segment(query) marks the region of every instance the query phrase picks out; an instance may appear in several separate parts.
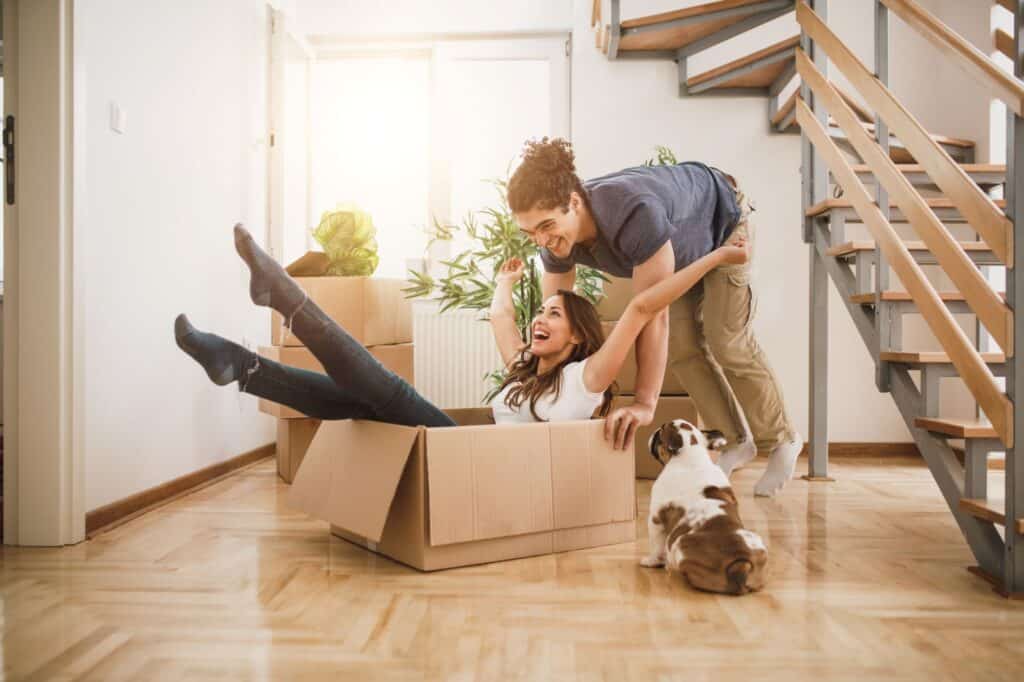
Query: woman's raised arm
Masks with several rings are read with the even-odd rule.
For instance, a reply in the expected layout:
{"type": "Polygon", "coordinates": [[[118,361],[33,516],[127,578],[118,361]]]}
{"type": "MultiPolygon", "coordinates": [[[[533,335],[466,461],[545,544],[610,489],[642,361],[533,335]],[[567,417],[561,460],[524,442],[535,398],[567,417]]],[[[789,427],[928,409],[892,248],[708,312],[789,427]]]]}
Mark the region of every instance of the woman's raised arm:
{"type": "Polygon", "coordinates": [[[497,277],[497,284],[489,312],[490,321],[499,353],[506,369],[518,356],[525,344],[516,324],[516,314],[513,299],[513,287],[523,277],[524,265],[523,261],[517,258],[513,258],[502,264],[497,277]]]}
{"type": "Polygon", "coordinates": [[[733,243],[724,245],[633,297],[622,316],[601,348],[588,359],[584,373],[584,382],[588,391],[603,392],[612,384],[642,329],[656,314],[686,293],[710,271],[720,265],[745,263],[749,256],[745,241],[739,240],[733,243]]]}

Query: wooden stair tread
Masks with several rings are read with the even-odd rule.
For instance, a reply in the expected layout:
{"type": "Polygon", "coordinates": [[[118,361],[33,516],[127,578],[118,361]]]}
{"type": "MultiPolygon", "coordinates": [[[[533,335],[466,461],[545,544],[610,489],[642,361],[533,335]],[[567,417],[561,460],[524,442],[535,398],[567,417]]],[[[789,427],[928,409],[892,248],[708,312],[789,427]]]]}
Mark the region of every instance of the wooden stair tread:
{"type": "MultiPolygon", "coordinates": [[[[959,164],[962,169],[969,174],[974,173],[1006,173],[1006,164],[993,164],[971,163],[969,164],[959,164]]],[[[922,165],[914,163],[909,163],[905,164],[896,164],[897,168],[904,173],[921,173],[926,172],[922,165]]],[[[853,170],[858,174],[869,173],[873,173],[872,169],[866,164],[857,164],[852,166],[853,170]]]]}
{"type": "MultiPolygon", "coordinates": [[[[950,360],[947,354],[943,352],[901,351],[883,351],[878,355],[882,361],[898,363],[915,364],[950,364],[950,360]]],[[[984,362],[988,364],[996,364],[1005,363],[1006,359],[1003,353],[990,352],[980,354],[984,362]]]]}
{"type": "Polygon", "coordinates": [[[709,19],[705,21],[694,21],[685,25],[654,29],[641,33],[626,34],[620,38],[619,51],[648,50],[676,50],[746,19],[759,11],[755,6],[763,4],[763,0],[720,0],[713,2],[677,10],[630,19],[621,22],[621,28],[626,29],[646,27],[666,22],[689,19],[724,11],[738,10],[751,5],[751,12],[737,12],[729,16],[709,19]]]}
{"type": "MultiPolygon", "coordinates": [[[[990,470],[1005,470],[1005,452],[998,452],[996,453],[990,453],[987,459],[987,468],[990,470]]],[[[966,455],[964,447],[957,445],[949,445],[961,465],[965,462],[966,455]]]]}
{"type": "Polygon", "coordinates": [[[963,419],[918,417],[914,420],[916,426],[923,429],[955,438],[989,438],[994,439],[998,438],[996,431],[989,423],[976,420],[963,419]]]}
{"type": "MultiPolygon", "coordinates": [[[[987,499],[980,499],[962,498],[960,501],[960,509],[965,512],[978,518],[1005,526],[1005,506],[1003,500],[991,498],[987,499]]],[[[1016,532],[1019,534],[1024,534],[1024,519],[1018,519],[1016,525],[1016,532]]]]}
{"type": "MultiPolygon", "coordinates": [[[[795,48],[799,45],[800,39],[799,34],[791,37],[748,55],[687,79],[687,86],[692,87],[742,68],[766,57],[790,50],[794,51],[792,58],[795,60],[795,48]]],[[[788,60],[781,60],[766,65],[736,79],[725,82],[719,87],[766,87],[784,70],[788,60]]]]}
{"type": "MultiPolygon", "coordinates": [[[[976,146],[974,141],[961,138],[955,138],[939,134],[929,133],[930,137],[937,142],[941,144],[965,148],[973,148],[976,146]]],[[[875,132],[875,123],[867,122],[862,121],[861,124],[866,131],[873,133],[875,132]]],[[[830,127],[839,128],[838,124],[830,118],[829,123],[830,127]]]]}
{"type": "MultiPolygon", "coordinates": [[[[898,302],[908,302],[913,300],[909,293],[902,291],[883,291],[881,297],[883,301],[898,302]]],[[[875,300],[875,296],[874,292],[868,292],[866,293],[861,293],[850,296],[850,302],[857,304],[872,304],[875,300]]],[[[940,300],[950,302],[961,302],[965,300],[964,295],[960,292],[936,292],[940,300]]],[[[1005,299],[1005,293],[1000,292],[1000,296],[1005,299]]]]}
{"type": "MultiPolygon", "coordinates": [[[[861,252],[873,252],[877,246],[873,240],[854,240],[829,248],[825,254],[831,257],[842,257],[861,252]]],[[[986,252],[991,250],[988,244],[982,241],[961,241],[960,245],[963,250],[969,252],[986,252]]],[[[903,243],[909,251],[930,251],[923,241],[908,241],[903,243]]]]}
{"type": "MultiPolygon", "coordinates": [[[[806,211],[806,216],[816,216],[821,215],[835,208],[848,208],[852,207],[852,201],[846,197],[840,197],[838,198],[830,198],[817,203],[809,207],[806,211]]],[[[933,209],[951,209],[956,207],[948,197],[931,197],[926,199],[926,204],[933,209]]],[[[998,199],[993,202],[1000,208],[1005,208],[1006,202],[1002,199],[998,199]]]]}

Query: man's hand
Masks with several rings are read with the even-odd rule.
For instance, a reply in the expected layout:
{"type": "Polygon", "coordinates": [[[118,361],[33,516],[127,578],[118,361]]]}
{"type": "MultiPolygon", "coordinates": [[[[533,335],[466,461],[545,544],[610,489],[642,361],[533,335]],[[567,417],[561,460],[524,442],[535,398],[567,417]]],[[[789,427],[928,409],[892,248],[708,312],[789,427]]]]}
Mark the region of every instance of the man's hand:
{"type": "Polygon", "coordinates": [[[636,432],[639,426],[648,425],[652,422],[654,414],[654,407],[637,403],[612,410],[605,420],[604,436],[607,441],[612,442],[615,449],[625,450],[633,448],[636,432]]]}

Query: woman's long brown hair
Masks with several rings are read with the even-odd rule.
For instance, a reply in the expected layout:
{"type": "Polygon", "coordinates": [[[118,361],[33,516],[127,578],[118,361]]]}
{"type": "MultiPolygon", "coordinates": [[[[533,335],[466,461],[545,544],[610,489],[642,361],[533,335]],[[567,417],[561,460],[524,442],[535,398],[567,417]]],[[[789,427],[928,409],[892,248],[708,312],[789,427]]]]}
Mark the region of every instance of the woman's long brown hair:
{"type": "MultiPolygon", "coordinates": [[[[512,387],[506,396],[505,403],[511,410],[517,410],[524,402],[529,401],[530,411],[535,420],[542,421],[536,412],[536,403],[540,397],[550,392],[557,398],[561,389],[562,369],[569,363],[581,361],[593,354],[604,344],[605,337],[596,308],[585,298],[571,291],[559,290],[571,331],[580,339],[569,356],[561,363],[544,374],[538,374],[539,358],[524,348],[519,357],[511,366],[500,388],[512,387]]],[[[601,417],[608,413],[614,390],[610,386],[604,393],[604,398],[598,412],[601,417]]]]}

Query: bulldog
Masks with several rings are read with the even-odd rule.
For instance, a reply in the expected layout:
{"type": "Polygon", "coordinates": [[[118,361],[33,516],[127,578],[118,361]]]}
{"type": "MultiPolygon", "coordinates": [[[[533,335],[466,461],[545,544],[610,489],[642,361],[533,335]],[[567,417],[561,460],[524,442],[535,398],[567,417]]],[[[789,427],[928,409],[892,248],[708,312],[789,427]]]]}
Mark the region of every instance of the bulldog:
{"type": "Polygon", "coordinates": [[[709,449],[719,449],[725,445],[725,438],[717,431],[704,432],[685,420],[677,419],[663,425],[653,433],[649,441],[650,453],[665,466],[653,486],[648,522],[650,554],[640,562],[645,567],[665,567],[682,575],[695,588],[711,592],[739,595],[763,589],[768,550],[760,536],[744,528],[738,510],[737,500],[726,475],[710,458],[709,449]]]}

